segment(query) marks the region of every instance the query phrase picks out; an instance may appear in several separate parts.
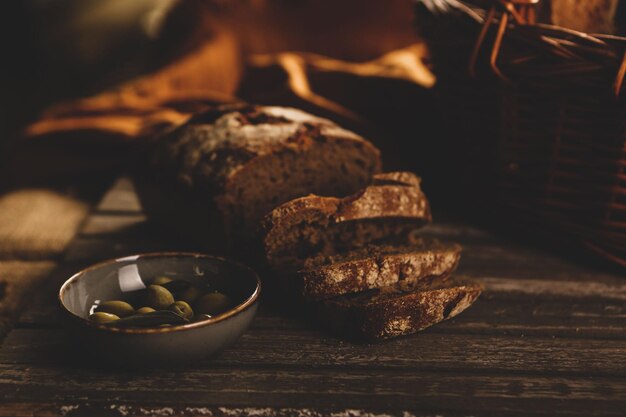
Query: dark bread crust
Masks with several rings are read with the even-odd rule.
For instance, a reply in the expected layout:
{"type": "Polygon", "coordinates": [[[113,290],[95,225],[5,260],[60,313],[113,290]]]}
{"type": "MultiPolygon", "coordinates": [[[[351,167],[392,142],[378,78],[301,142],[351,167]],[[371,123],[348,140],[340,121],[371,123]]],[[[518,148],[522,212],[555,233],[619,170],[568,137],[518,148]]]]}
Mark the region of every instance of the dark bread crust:
{"type": "Polygon", "coordinates": [[[420,187],[421,183],[421,178],[415,175],[414,173],[405,171],[399,171],[395,172],[389,172],[376,174],[372,179],[372,185],[402,185],[420,187]]]}
{"type": "Polygon", "coordinates": [[[277,205],[312,192],[328,195],[346,195],[354,192],[370,182],[372,175],[379,171],[381,166],[379,151],[362,137],[341,128],[329,120],[313,116],[296,109],[239,104],[218,107],[193,117],[185,124],[158,139],[150,172],[141,176],[137,182],[139,195],[149,215],[166,224],[171,224],[173,216],[186,218],[186,205],[191,203],[206,210],[205,219],[186,219],[204,225],[200,229],[191,233],[204,239],[211,239],[223,248],[253,241],[260,219],[277,205]],[[161,186],[178,190],[173,204],[164,204],[159,200],[169,199],[168,193],[158,193],[161,186]],[[169,206],[167,210],[161,210],[162,205],[169,206]]]}
{"type": "Polygon", "coordinates": [[[159,167],[169,167],[180,182],[192,187],[199,187],[209,191],[224,192],[229,182],[239,175],[246,175],[239,172],[252,159],[266,155],[287,151],[297,152],[314,145],[318,141],[348,141],[368,149],[377,157],[375,173],[380,170],[379,152],[372,144],[354,133],[344,129],[327,119],[317,117],[293,108],[236,104],[217,107],[192,117],[187,123],[168,134],[156,155],[155,162],[159,167]]]}
{"type": "Polygon", "coordinates": [[[328,255],[373,243],[379,240],[406,240],[406,236],[412,231],[432,221],[432,217],[428,201],[421,189],[419,177],[409,173],[387,173],[375,175],[371,184],[353,195],[343,198],[310,195],[289,201],[272,210],[263,220],[263,244],[268,265],[285,267],[291,264],[299,265],[306,258],[320,254],[328,255]]]}
{"type": "Polygon", "coordinates": [[[479,284],[452,280],[451,281],[426,284],[420,287],[404,288],[399,285],[353,295],[339,297],[318,303],[315,309],[332,331],[344,337],[349,337],[371,341],[376,341],[414,333],[457,315],[473,304],[482,292],[482,288],[479,284]]]}
{"type": "Polygon", "coordinates": [[[191,123],[178,134],[178,141],[165,152],[170,159],[178,162],[176,168],[179,180],[197,188],[212,193],[229,232],[244,237],[251,237],[263,215],[279,204],[310,192],[319,192],[332,195],[340,195],[351,192],[368,182],[372,174],[380,171],[380,159],[378,150],[358,135],[343,129],[326,119],[319,118],[294,109],[274,107],[246,106],[236,111],[229,110],[218,117],[211,115],[212,125],[191,123]],[[280,173],[267,172],[274,169],[263,166],[271,160],[276,163],[290,159],[292,166],[286,168],[288,180],[294,178],[300,165],[313,163],[312,150],[322,147],[334,152],[354,156],[363,166],[360,170],[342,173],[346,168],[339,164],[323,166],[305,176],[284,189],[281,194],[271,196],[272,190],[281,179],[280,173]],[[246,185],[249,192],[260,196],[252,201],[242,202],[245,198],[246,185]],[[334,171],[333,180],[320,184],[320,178],[334,171]],[[259,176],[259,172],[265,174],[265,179],[254,182],[259,176]],[[282,160],[271,159],[278,154],[282,160]],[[182,153],[177,151],[182,143],[182,153]]]}
{"type": "MultiPolygon", "coordinates": [[[[419,183],[411,184],[400,183],[396,184],[379,185],[375,183],[367,187],[363,191],[340,200],[337,210],[332,216],[331,220],[337,223],[346,221],[370,218],[384,218],[399,217],[419,219],[420,223],[425,224],[432,221],[432,217],[428,201],[421,189],[419,183]]],[[[376,175],[373,180],[377,180],[376,175]]]]}
{"type": "Polygon", "coordinates": [[[287,278],[297,280],[301,287],[301,292],[304,297],[315,300],[323,299],[349,293],[390,286],[400,282],[411,284],[422,281],[426,282],[447,277],[456,269],[460,259],[461,247],[456,244],[443,244],[433,239],[421,239],[419,243],[398,246],[386,245],[373,245],[336,256],[311,258],[306,260],[303,268],[292,277],[287,278]]]}

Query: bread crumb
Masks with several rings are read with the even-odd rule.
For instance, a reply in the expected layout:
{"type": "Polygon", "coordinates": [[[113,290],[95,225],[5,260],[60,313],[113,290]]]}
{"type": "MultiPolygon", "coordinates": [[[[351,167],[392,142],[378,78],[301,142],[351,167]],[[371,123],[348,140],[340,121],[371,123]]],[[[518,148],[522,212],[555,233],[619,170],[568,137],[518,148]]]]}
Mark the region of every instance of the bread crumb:
{"type": "Polygon", "coordinates": [[[397,318],[388,322],[385,326],[382,334],[387,335],[400,335],[405,333],[411,330],[411,319],[408,315],[404,317],[397,318]]]}

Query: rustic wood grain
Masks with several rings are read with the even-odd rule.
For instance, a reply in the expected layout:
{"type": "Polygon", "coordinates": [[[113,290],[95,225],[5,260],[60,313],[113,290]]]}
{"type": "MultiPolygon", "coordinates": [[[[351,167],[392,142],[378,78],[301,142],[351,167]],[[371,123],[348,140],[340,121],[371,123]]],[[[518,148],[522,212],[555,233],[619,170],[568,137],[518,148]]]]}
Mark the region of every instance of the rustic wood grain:
{"type": "MultiPolygon", "coordinates": [[[[332,408],[272,407],[242,407],[208,406],[194,405],[190,406],[169,404],[165,405],[154,402],[126,402],[92,401],[86,402],[47,402],[34,404],[30,403],[13,403],[0,404],[0,417],[47,417],[60,415],[65,416],[116,417],[150,416],[157,417],[180,416],[249,417],[400,417],[467,417],[467,413],[460,412],[422,411],[409,410],[396,407],[393,411],[388,407],[383,409],[343,408],[339,406],[332,408]]],[[[535,416],[589,416],[585,412],[569,411],[564,411],[558,409],[540,409],[530,413],[516,411],[514,415],[518,417],[535,416]]],[[[487,417],[504,415],[501,411],[481,411],[478,415],[487,417]]],[[[607,414],[619,416],[619,412],[607,414]]]]}
{"type": "MultiPolygon", "coordinates": [[[[301,368],[385,371],[393,369],[418,373],[429,371],[452,372],[487,372],[495,374],[511,374],[592,377],[618,377],[626,375],[626,363],[622,360],[624,342],[613,340],[588,340],[564,338],[494,336],[490,335],[443,334],[426,330],[418,335],[394,340],[386,343],[369,345],[349,343],[320,332],[282,332],[253,328],[239,340],[234,347],[224,352],[216,360],[207,360],[194,365],[194,369],[211,374],[215,368],[249,368],[266,367],[280,369],[301,368]]],[[[4,349],[0,352],[0,363],[7,365],[50,368],[60,365],[71,367],[81,358],[83,366],[91,366],[90,357],[72,347],[81,342],[58,328],[46,329],[15,329],[7,338],[4,349]]]]}
{"type": "MultiPolygon", "coordinates": [[[[38,417],[88,415],[92,417],[147,416],[200,416],[233,417],[319,417],[327,416],[340,417],[432,417],[432,414],[418,414],[405,410],[398,412],[373,413],[362,409],[341,409],[321,411],[308,408],[279,408],[257,407],[217,407],[195,406],[166,406],[154,404],[139,403],[119,403],[115,404],[92,401],[88,403],[41,403],[37,404],[23,403],[16,403],[0,404],[0,417],[38,417]]],[[[447,417],[463,415],[445,413],[447,417]]]]}
{"type": "Polygon", "coordinates": [[[580,408],[597,413],[615,414],[626,406],[626,380],[612,378],[477,374],[458,372],[416,372],[412,370],[369,370],[316,367],[312,369],[307,367],[285,369],[268,364],[259,368],[214,367],[209,373],[204,369],[188,369],[175,371],[153,370],[143,374],[79,369],[67,367],[36,367],[1,364],[0,369],[0,392],[4,401],[22,401],[42,402],[54,398],[63,402],[108,401],[112,403],[157,401],[162,404],[195,406],[256,407],[291,407],[332,408],[340,406],[348,408],[400,408],[422,410],[461,411],[469,414],[484,411],[517,412],[538,409],[566,410],[570,412],[580,408]]]}
{"type": "MultiPolygon", "coordinates": [[[[184,406],[159,405],[154,403],[131,403],[125,402],[119,403],[89,401],[89,403],[40,403],[36,404],[28,403],[14,403],[0,404],[0,417],[48,417],[61,415],[68,416],[87,415],[91,417],[148,416],[204,416],[227,417],[322,417],[326,416],[339,417],[433,417],[432,413],[417,413],[406,410],[394,412],[387,411],[379,413],[368,410],[339,408],[327,410],[306,408],[230,407],[184,406]]],[[[448,417],[459,417],[465,414],[451,413],[444,413],[448,417]]]]}

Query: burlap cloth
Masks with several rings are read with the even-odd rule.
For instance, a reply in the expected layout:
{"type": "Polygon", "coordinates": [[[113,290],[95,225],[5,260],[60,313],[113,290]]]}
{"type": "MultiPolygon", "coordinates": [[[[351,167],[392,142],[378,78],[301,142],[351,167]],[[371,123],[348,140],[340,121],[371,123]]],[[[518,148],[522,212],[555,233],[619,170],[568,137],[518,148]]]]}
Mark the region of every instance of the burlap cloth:
{"type": "Polygon", "coordinates": [[[92,97],[57,104],[49,108],[10,145],[3,164],[6,191],[0,197],[0,323],[9,323],[17,317],[30,293],[36,289],[61,260],[63,252],[78,230],[109,180],[122,173],[133,158],[142,157],[142,145],[166,129],[184,122],[192,113],[212,104],[237,100],[295,106],[336,120],[373,138],[398,168],[415,161],[392,142],[381,140],[381,124],[386,135],[411,139],[414,112],[428,112],[428,103],[422,99],[435,79],[424,63],[426,49],[413,35],[410,1],[368,2],[349,0],[341,2],[327,1],[299,2],[290,8],[277,1],[246,2],[244,6],[225,6],[223,2],[187,1],[170,11],[171,18],[166,20],[162,42],[172,42],[166,34],[176,32],[176,25],[196,25],[183,40],[176,38],[185,53],[153,72],[92,97]]]}

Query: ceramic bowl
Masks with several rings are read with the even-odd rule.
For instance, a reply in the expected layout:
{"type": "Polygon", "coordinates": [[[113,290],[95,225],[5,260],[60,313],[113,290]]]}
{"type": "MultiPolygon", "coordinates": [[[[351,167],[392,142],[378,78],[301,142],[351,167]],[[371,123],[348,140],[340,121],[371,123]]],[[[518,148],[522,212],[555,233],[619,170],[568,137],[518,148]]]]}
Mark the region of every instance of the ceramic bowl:
{"type": "Polygon", "coordinates": [[[63,309],[77,326],[85,347],[98,358],[119,363],[162,366],[198,360],[216,353],[234,342],[250,325],[257,311],[261,287],[260,280],[254,271],[241,264],[217,257],[191,253],[154,253],[130,256],[100,263],[79,272],[65,282],[59,292],[59,300],[63,309]],[[111,300],[127,300],[132,292],[145,288],[151,279],[160,275],[191,281],[205,280],[214,288],[218,288],[235,300],[235,307],[207,320],[168,327],[142,327],[124,328],[101,324],[88,320],[88,316],[100,302],[111,300]]]}

